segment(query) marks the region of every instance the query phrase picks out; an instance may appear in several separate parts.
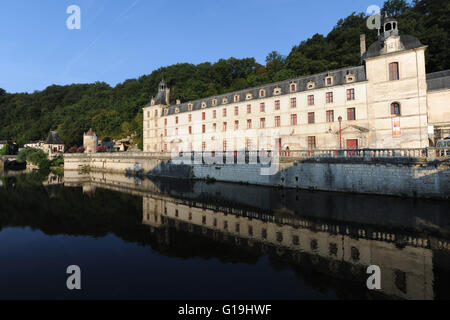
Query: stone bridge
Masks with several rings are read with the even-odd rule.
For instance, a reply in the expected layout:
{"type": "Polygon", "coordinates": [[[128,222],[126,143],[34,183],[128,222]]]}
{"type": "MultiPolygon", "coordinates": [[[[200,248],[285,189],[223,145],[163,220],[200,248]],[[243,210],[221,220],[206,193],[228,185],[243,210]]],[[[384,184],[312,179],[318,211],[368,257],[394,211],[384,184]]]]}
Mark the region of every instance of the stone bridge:
{"type": "Polygon", "coordinates": [[[4,169],[8,163],[14,162],[17,161],[17,156],[15,155],[10,155],[6,156],[0,156],[0,170],[4,170],[4,169]]]}

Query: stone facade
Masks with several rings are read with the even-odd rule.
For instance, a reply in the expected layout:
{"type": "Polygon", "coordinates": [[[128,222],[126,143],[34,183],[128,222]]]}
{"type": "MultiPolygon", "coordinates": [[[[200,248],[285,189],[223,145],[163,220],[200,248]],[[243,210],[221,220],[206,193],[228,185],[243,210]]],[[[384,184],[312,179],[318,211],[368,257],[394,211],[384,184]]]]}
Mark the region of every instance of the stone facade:
{"type": "Polygon", "coordinates": [[[450,94],[450,81],[442,81],[446,74],[427,76],[425,65],[425,47],[415,37],[399,35],[396,22],[389,18],[385,23],[394,26],[366,51],[364,36],[361,44],[363,65],[295,79],[181,104],[170,105],[168,88],[165,82],[161,82],[157,98],[144,107],[144,152],[176,151],[269,150],[281,149],[286,150],[388,148],[424,148],[435,144],[434,128],[450,125],[448,98],[450,94]]]}
{"type": "Polygon", "coordinates": [[[447,164],[423,161],[415,164],[411,161],[404,162],[393,160],[380,161],[372,160],[339,159],[302,161],[284,163],[280,163],[278,172],[273,175],[263,175],[261,170],[267,167],[260,164],[187,164],[175,163],[171,160],[160,158],[144,153],[130,153],[125,155],[115,154],[107,154],[65,155],[65,170],[71,170],[78,171],[86,167],[94,171],[117,173],[123,173],[129,170],[142,172],[151,176],[160,176],[185,179],[216,180],[218,181],[289,188],[371,194],[426,198],[448,199],[450,192],[450,171],[447,164]]]}
{"type": "Polygon", "coordinates": [[[85,150],[86,153],[95,153],[97,149],[98,143],[98,138],[95,132],[91,129],[89,131],[84,134],[83,141],[83,146],[85,150]]]}

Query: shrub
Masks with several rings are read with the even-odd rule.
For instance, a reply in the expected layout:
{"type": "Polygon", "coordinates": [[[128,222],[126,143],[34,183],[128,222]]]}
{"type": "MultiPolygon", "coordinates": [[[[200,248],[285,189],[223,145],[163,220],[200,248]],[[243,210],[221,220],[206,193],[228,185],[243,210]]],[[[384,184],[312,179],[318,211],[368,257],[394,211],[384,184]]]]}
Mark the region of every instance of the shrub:
{"type": "Polygon", "coordinates": [[[46,158],[43,158],[39,160],[37,164],[40,170],[43,170],[50,169],[51,163],[51,161],[50,160],[46,158]]]}
{"type": "Polygon", "coordinates": [[[107,147],[105,146],[99,146],[98,148],[97,146],[96,152],[100,153],[104,153],[107,152],[107,147]]]}
{"type": "Polygon", "coordinates": [[[74,146],[68,149],[68,153],[76,153],[77,151],[77,147],[74,146]]]}
{"type": "Polygon", "coordinates": [[[0,155],[9,155],[10,149],[8,144],[7,144],[1,149],[0,150],[0,155]]]}
{"type": "Polygon", "coordinates": [[[80,147],[75,151],[78,153],[84,153],[85,151],[84,147],[80,147]]]}
{"type": "Polygon", "coordinates": [[[52,161],[52,166],[58,167],[64,165],[64,159],[62,157],[58,157],[58,158],[52,161]]]}

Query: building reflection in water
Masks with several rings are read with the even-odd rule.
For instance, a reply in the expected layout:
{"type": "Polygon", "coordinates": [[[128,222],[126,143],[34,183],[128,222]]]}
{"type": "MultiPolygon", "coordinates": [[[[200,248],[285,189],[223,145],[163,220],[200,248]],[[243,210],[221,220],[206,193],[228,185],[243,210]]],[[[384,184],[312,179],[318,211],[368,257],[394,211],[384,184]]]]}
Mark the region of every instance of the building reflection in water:
{"type": "Polygon", "coordinates": [[[350,282],[364,286],[368,277],[366,270],[369,265],[379,265],[382,272],[382,285],[381,296],[392,298],[411,299],[434,299],[439,286],[447,286],[441,280],[437,283],[436,274],[445,280],[450,272],[448,245],[449,231],[449,218],[444,215],[447,203],[366,196],[276,189],[228,184],[164,180],[137,180],[122,176],[98,173],[91,173],[87,176],[67,171],[65,178],[65,186],[83,186],[83,192],[91,195],[95,194],[95,188],[103,188],[143,196],[143,224],[149,226],[149,231],[163,234],[162,241],[169,246],[172,232],[185,231],[198,234],[218,242],[226,242],[243,249],[277,258],[293,268],[309,268],[326,277],[350,282]]]}

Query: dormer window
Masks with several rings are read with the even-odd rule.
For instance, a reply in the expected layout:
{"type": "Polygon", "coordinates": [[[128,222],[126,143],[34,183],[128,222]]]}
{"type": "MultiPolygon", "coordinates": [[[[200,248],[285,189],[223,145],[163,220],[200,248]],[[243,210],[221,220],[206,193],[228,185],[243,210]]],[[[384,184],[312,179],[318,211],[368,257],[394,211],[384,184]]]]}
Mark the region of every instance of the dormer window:
{"type": "Polygon", "coordinates": [[[334,81],[333,82],[333,77],[331,76],[327,76],[325,79],[325,85],[328,86],[332,86],[334,81]]]}
{"type": "Polygon", "coordinates": [[[266,96],[266,91],[262,89],[261,91],[260,89],[260,97],[263,98],[266,96]]]}
{"type": "Polygon", "coordinates": [[[290,86],[290,92],[296,92],[297,90],[297,84],[295,83],[291,83],[290,86]]]}
{"type": "Polygon", "coordinates": [[[278,87],[274,89],[274,95],[278,95],[281,94],[281,88],[278,87]]]}
{"type": "Polygon", "coordinates": [[[175,110],[175,114],[176,112],[178,114],[180,111],[181,110],[177,107],[175,110]]]}
{"type": "Polygon", "coordinates": [[[234,102],[239,102],[240,98],[240,96],[239,95],[235,95],[234,98],[234,102]]]}
{"type": "Polygon", "coordinates": [[[316,88],[315,87],[315,83],[313,81],[309,81],[307,84],[307,88],[308,90],[316,88]]]}
{"type": "Polygon", "coordinates": [[[188,111],[192,111],[193,109],[193,104],[188,104],[188,111]]]}
{"type": "Polygon", "coordinates": [[[251,100],[253,97],[254,96],[250,93],[249,92],[246,96],[246,100],[251,100]]]}
{"type": "Polygon", "coordinates": [[[202,102],[201,106],[203,109],[207,107],[207,103],[206,102],[202,102]]]}
{"type": "Polygon", "coordinates": [[[348,73],[346,76],[346,81],[347,83],[351,83],[355,81],[355,75],[351,73],[348,73]]]}
{"type": "Polygon", "coordinates": [[[164,115],[166,115],[167,116],[169,112],[169,111],[166,107],[164,110],[164,115]]]}
{"type": "Polygon", "coordinates": [[[227,104],[228,103],[228,99],[227,98],[223,98],[222,100],[222,104],[227,104]]]}
{"type": "Polygon", "coordinates": [[[212,101],[212,105],[215,106],[217,106],[217,99],[213,99],[212,101]]]}

